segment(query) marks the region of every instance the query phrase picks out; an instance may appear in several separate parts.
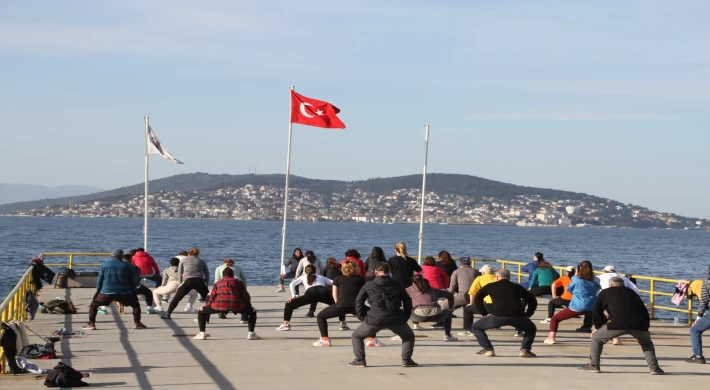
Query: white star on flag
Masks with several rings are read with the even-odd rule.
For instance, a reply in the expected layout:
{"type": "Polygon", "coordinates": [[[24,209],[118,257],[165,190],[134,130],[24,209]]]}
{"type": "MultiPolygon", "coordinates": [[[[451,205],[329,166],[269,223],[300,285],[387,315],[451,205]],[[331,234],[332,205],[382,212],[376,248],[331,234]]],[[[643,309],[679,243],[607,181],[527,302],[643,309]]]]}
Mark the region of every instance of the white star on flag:
{"type": "Polygon", "coordinates": [[[323,111],[319,110],[318,109],[315,113],[316,115],[321,116],[323,115],[323,111]]]}

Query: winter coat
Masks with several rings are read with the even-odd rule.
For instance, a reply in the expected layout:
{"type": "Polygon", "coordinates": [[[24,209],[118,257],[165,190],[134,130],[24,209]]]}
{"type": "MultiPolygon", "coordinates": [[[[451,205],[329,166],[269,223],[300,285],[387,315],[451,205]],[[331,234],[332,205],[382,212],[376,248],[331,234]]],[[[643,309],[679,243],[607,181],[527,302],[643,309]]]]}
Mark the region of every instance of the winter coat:
{"type": "Polygon", "coordinates": [[[360,291],[356,299],[356,314],[359,319],[372,326],[384,327],[400,325],[406,323],[410,317],[412,312],[412,302],[410,297],[400,283],[388,277],[376,277],[374,280],[366,282],[360,291]],[[364,304],[367,300],[369,303],[369,307],[364,304]]]}

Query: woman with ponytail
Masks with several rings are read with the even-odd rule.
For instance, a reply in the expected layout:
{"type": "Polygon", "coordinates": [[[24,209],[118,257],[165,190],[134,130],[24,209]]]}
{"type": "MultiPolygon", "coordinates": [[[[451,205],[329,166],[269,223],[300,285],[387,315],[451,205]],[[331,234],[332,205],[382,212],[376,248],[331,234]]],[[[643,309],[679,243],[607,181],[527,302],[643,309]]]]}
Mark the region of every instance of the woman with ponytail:
{"type": "Polygon", "coordinates": [[[388,260],[388,263],[391,270],[392,279],[398,281],[405,289],[412,285],[412,278],[414,274],[423,271],[417,261],[407,255],[407,249],[405,243],[401,242],[398,242],[395,247],[395,251],[396,255],[388,260]]]}
{"type": "Polygon", "coordinates": [[[315,265],[310,264],[305,267],[305,274],[294,280],[290,284],[290,289],[292,294],[292,298],[288,299],[285,305],[284,312],[284,323],[276,330],[283,331],[287,331],[291,330],[290,321],[294,310],[303,306],[320,303],[331,305],[335,303],[332,295],[327,286],[331,286],[334,283],[329,279],[317,274],[315,265]],[[302,285],[306,288],[304,294],[300,297],[296,292],[296,286],[302,285]]]}
{"type": "Polygon", "coordinates": [[[454,297],[452,293],[445,289],[437,289],[432,287],[427,279],[422,274],[416,274],[412,280],[412,285],[405,290],[411,298],[413,310],[411,319],[416,326],[421,322],[426,322],[443,323],[445,334],[444,341],[449,342],[459,341],[451,335],[452,312],[448,310],[444,310],[439,304],[439,300],[444,298],[448,300],[448,307],[454,307],[454,297]]]}

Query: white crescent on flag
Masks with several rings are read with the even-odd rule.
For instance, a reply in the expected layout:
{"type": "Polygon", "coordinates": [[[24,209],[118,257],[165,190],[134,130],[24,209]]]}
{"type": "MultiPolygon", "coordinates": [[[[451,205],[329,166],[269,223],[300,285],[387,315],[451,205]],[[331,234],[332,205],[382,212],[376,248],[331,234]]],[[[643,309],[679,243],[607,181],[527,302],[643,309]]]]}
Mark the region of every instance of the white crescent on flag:
{"type": "Polygon", "coordinates": [[[157,154],[164,158],[169,160],[177,164],[184,164],[172,156],[162,145],[155,134],[150,126],[148,126],[148,154],[157,154]]]}

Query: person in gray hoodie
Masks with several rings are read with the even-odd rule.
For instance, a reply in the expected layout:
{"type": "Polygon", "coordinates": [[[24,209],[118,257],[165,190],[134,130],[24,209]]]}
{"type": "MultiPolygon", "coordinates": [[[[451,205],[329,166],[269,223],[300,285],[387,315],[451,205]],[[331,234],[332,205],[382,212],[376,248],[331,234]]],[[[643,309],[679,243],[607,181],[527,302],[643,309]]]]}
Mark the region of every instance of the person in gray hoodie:
{"type": "Polygon", "coordinates": [[[454,307],[448,309],[455,310],[459,308],[467,306],[470,300],[468,295],[468,291],[473,282],[481,273],[476,269],[472,268],[470,257],[461,257],[459,260],[460,264],[460,268],[454,271],[451,276],[448,291],[454,294],[454,307]]]}
{"type": "MultiPolygon", "coordinates": [[[[201,296],[205,296],[209,294],[208,286],[210,275],[209,270],[206,264],[199,256],[200,252],[198,248],[191,248],[188,252],[188,257],[180,262],[178,268],[178,273],[180,284],[169,306],[168,310],[164,313],[163,318],[167,319],[171,319],[171,314],[175,309],[181,300],[192,290],[196,290],[201,296]]],[[[188,312],[194,311],[193,307],[190,305],[184,309],[188,312]]]]}

